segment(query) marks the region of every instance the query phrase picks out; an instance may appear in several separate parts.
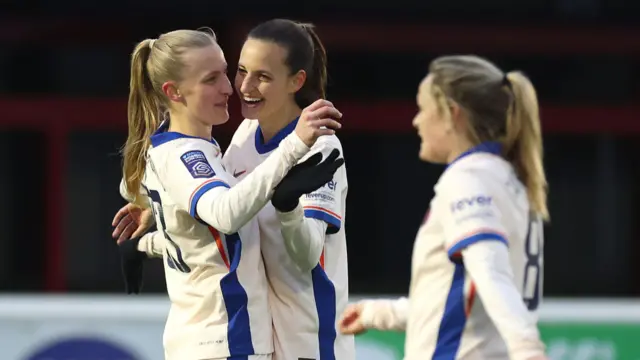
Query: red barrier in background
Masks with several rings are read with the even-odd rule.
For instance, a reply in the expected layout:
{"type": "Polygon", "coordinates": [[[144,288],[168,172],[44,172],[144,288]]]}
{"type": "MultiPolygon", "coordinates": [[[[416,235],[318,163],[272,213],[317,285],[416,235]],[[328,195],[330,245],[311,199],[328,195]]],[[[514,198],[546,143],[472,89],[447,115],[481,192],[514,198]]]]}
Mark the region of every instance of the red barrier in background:
{"type": "MultiPolygon", "coordinates": [[[[2,112],[0,119],[0,130],[29,129],[51,131],[58,133],[66,133],[73,130],[109,130],[126,131],[126,99],[81,99],[49,98],[36,100],[19,98],[0,98],[0,108],[2,112]]],[[[640,112],[640,106],[550,106],[542,106],[541,114],[544,131],[550,133],[594,133],[603,132],[627,134],[632,133],[640,133],[640,121],[636,120],[640,112]]],[[[417,110],[417,105],[411,100],[370,102],[340,101],[335,102],[345,116],[344,121],[344,131],[375,132],[401,132],[412,131],[411,121],[417,110]]],[[[236,99],[234,96],[229,105],[232,120],[227,124],[223,125],[220,131],[224,132],[233,131],[240,120],[236,99]]]]}
{"type": "MultiPolygon", "coordinates": [[[[472,25],[465,23],[400,22],[357,19],[325,19],[310,19],[315,24],[324,44],[329,51],[381,51],[385,52],[426,51],[433,53],[445,53],[478,52],[484,54],[539,54],[560,55],[564,54],[629,55],[636,56],[640,54],[640,47],[637,40],[640,36],[640,26],[589,25],[577,24],[548,24],[540,25],[520,24],[472,25]]],[[[143,19],[118,19],[115,27],[113,18],[82,16],[76,17],[51,15],[46,17],[38,16],[4,19],[0,23],[0,42],[5,44],[48,43],[57,46],[100,46],[112,44],[128,44],[131,48],[143,38],[131,38],[132,34],[140,34],[136,29],[144,28],[143,19]]],[[[203,23],[198,26],[212,26],[220,37],[228,55],[238,54],[229,49],[241,45],[249,30],[264,19],[249,20],[245,17],[228,21],[232,25],[203,23]]],[[[157,36],[155,33],[149,33],[145,37],[157,36]]]]}
{"type": "MultiPolygon", "coordinates": [[[[569,54],[598,55],[619,55],[636,56],[640,54],[640,47],[637,40],[640,36],[640,28],[627,26],[551,25],[534,25],[520,24],[516,26],[503,25],[438,24],[421,22],[407,23],[327,20],[314,23],[319,35],[329,52],[333,51],[404,52],[456,53],[507,54],[543,54],[559,56],[569,54]]],[[[249,21],[245,20],[233,23],[230,35],[234,37],[231,44],[242,44],[246,35],[259,21],[249,21]]]]}
{"type": "MultiPolygon", "coordinates": [[[[46,132],[47,136],[47,176],[49,189],[47,193],[47,242],[46,288],[50,291],[64,291],[64,256],[63,247],[65,235],[66,209],[65,177],[67,164],[67,137],[71,131],[126,131],[126,101],[122,99],[78,99],[48,98],[46,99],[0,99],[0,108],[2,112],[0,119],[0,130],[27,129],[46,132]]],[[[640,107],[572,107],[546,106],[542,108],[543,128],[546,133],[584,134],[589,133],[613,133],[627,135],[640,134],[640,122],[636,118],[640,107]]],[[[413,101],[389,101],[375,103],[335,102],[344,115],[344,132],[370,132],[401,133],[412,132],[411,121],[417,108],[413,101]]],[[[232,111],[232,121],[220,128],[220,132],[231,133],[240,120],[239,114],[232,111]]],[[[237,109],[235,97],[230,105],[230,109],[237,109]]]]}

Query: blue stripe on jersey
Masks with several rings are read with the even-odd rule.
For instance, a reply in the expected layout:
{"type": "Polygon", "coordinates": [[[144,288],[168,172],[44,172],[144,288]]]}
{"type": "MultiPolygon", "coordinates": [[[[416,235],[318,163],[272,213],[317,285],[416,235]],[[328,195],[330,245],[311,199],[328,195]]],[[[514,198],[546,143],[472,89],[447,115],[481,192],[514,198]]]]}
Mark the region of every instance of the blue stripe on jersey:
{"type": "Polygon", "coordinates": [[[460,346],[462,335],[467,319],[465,312],[464,290],[465,276],[465,270],[463,264],[455,264],[455,269],[451,286],[448,294],[443,317],[440,324],[436,346],[432,360],[455,360],[460,346]]]}
{"type": "Polygon", "coordinates": [[[477,233],[473,235],[463,239],[454,244],[448,251],[448,255],[450,258],[465,248],[478,242],[483,241],[498,241],[503,243],[508,246],[508,242],[501,234],[490,232],[483,232],[481,233],[477,233]]]}
{"type": "Polygon", "coordinates": [[[459,155],[459,156],[447,165],[447,167],[451,166],[452,164],[465,157],[472,154],[477,153],[488,153],[496,155],[500,155],[502,150],[502,145],[498,142],[485,142],[475,146],[459,155]]]}
{"type": "Polygon", "coordinates": [[[334,285],[328,277],[322,268],[319,263],[312,271],[312,280],[317,313],[319,322],[318,327],[319,353],[319,360],[336,360],[334,346],[337,335],[335,326],[337,313],[336,306],[336,294],[334,285]]]}
{"type": "Polygon", "coordinates": [[[212,138],[208,139],[186,135],[181,133],[168,131],[170,122],[165,120],[161,123],[159,127],[150,138],[153,147],[157,147],[165,143],[178,139],[182,138],[201,139],[210,142],[219,148],[219,145],[216,140],[212,138]]]}
{"type": "Polygon", "coordinates": [[[255,135],[255,145],[256,151],[260,154],[265,154],[276,149],[281,141],[292,132],[294,131],[298,121],[298,117],[295,119],[282,129],[272,138],[265,144],[260,126],[257,127],[255,135]]]}
{"type": "Polygon", "coordinates": [[[243,356],[238,356],[228,357],[227,360],[249,360],[249,356],[247,355],[243,356]]]}
{"type": "Polygon", "coordinates": [[[340,229],[341,225],[341,220],[332,215],[322,211],[310,209],[304,209],[304,216],[309,218],[313,218],[319,220],[324,221],[335,228],[340,229]]]}
{"type": "Polygon", "coordinates": [[[229,349],[231,357],[237,356],[254,354],[248,310],[248,297],[246,292],[240,283],[238,278],[237,271],[241,257],[242,245],[239,235],[237,233],[225,236],[230,262],[230,266],[229,273],[221,279],[220,284],[222,294],[228,316],[228,330],[227,337],[229,349]]]}
{"type": "Polygon", "coordinates": [[[192,198],[190,206],[189,212],[192,217],[197,218],[197,204],[200,198],[208,191],[214,188],[222,186],[223,187],[230,188],[229,185],[222,181],[213,181],[206,184],[196,191],[192,198]]]}

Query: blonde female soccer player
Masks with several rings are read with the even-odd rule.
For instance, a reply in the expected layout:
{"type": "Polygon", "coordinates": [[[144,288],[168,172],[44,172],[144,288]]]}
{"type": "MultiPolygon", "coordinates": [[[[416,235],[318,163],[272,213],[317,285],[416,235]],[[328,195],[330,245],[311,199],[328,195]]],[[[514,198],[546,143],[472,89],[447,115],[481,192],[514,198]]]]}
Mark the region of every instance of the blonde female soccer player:
{"type": "MultiPolygon", "coordinates": [[[[267,300],[267,286],[260,249],[260,237],[255,215],[270,200],[275,188],[288,188],[291,197],[291,181],[303,192],[305,185],[295,181],[307,172],[319,169],[317,155],[291,176],[286,174],[310,149],[321,135],[332,135],[340,125],[335,119],[342,116],[329,102],[317,101],[305,109],[294,131],[284,139],[264,163],[239,182],[223,168],[219,146],[212,137],[212,126],[228,121],[227,101],[233,90],[226,72],[227,64],[212,32],[177,30],[162,35],[157,39],[146,39],[136,46],[131,59],[131,78],[128,110],[129,132],[124,149],[124,180],[123,193],[133,202],[141,202],[141,198],[149,198],[162,239],[166,281],[171,304],[164,335],[165,359],[195,360],[208,359],[269,359],[273,350],[272,322],[267,300]],[[166,113],[166,120],[160,125],[160,113],[166,113]]],[[[324,168],[330,179],[341,161],[324,168]]],[[[334,153],[329,162],[338,156],[334,153]]]]}
{"type": "MultiPolygon", "coordinates": [[[[275,348],[274,359],[281,360],[297,359],[355,360],[355,348],[353,336],[338,333],[336,328],[337,316],[345,309],[348,299],[348,273],[344,218],[348,186],[345,168],[340,166],[332,179],[327,179],[322,187],[301,197],[278,196],[285,193],[276,191],[272,200],[258,215],[264,261],[268,276],[270,305],[273,315],[275,348]]],[[[235,87],[241,101],[244,120],[235,133],[223,159],[227,169],[239,179],[243,179],[259,169],[296,127],[304,115],[303,109],[316,101],[325,97],[326,77],[326,52],[311,24],[303,24],[284,19],[274,19],[260,24],[251,30],[242,48],[235,80],[235,87]]],[[[113,220],[115,238],[124,239],[141,234],[150,224],[144,212],[130,204],[121,209],[113,220]]],[[[341,144],[337,136],[323,136],[312,147],[308,155],[329,157],[333,149],[342,149],[341,144]]],[[[145,236],[140,244],[149,255],[161,251],[161,243],[156,242],[152,233],[145,236]]]]}
{"type": "Polygon", "coordinates": [[[395,300],[367,300],[352,305],[344,312],[339,326],[343,333],[356,334],[368,329],[406,331],[405,360],[446,359],[501,359],[522,360],[545,359],[544,350],[537,327],[537,312],[542,294],[542,221],[548,218],[546,181],[542,160],[542,146],[539,113],[535,90],[529,80],[520,72],[505,73],[488,61],[474,56],[445,56],[431,62],[428,75],[421,83],[417,96],[419,111],[413,122],[422,141],[419,156],[424,161],[448,165],[435,186],[435,196],[431,201],[429,214],[419,230],[413,251],[411,284],[408,297],[395,300]]]}

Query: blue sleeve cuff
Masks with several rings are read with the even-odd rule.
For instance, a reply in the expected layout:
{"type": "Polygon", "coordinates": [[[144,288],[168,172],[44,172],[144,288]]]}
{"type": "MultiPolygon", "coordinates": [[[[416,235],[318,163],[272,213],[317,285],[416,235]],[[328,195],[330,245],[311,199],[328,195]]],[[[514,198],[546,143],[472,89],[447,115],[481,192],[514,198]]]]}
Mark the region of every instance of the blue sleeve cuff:
{"type": "Polygon", "coordinates": [[[449,258],[452,259],[460,256],[460,252],[465,248],[474,244],[481,241],[498,241],[503,243],[508,247],[508,243],[502,234],[497,233],[493,232],[480,232],[462,239],[453,244],[447,251],[449,258]]]}
{"type": "Polygon", "coordinates": [[[312,218],[326,222],[329,225],[327,229],[327,234],[332,234],[336,233],[340,230],[341,226],[341,217],[337,214],[329,210],[316,206],[304,206],[304,217],[312,218]]]}
{"type": "Polygon", "coordinates": [[[202,184],[196,190],[191,197],[190,202],[189,211],[190,215],[196,219],[198,219],[197,210],[197,204],[201,197],[208,191],[214,188],[218,187],[222,187],[231,188],[228,184],[223,181],[215,179],[217,180],[211,180],[202,184]]]}

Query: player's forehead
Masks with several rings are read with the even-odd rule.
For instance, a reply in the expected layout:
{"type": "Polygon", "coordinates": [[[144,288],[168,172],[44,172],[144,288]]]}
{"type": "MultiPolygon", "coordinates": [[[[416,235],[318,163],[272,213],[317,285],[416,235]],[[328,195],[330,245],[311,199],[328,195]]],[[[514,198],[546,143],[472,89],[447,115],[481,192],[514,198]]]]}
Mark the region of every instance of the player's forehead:
{"type": "Polygon", "coordinates": [[[187,49],[183,55],[183,61],[185,65],[184,74],[186,76],[201,76],[204,74],[226,71],[227,63],[222,49],[217,44],[213,44],[202,48],[187,49]]]}
{"type": "Polygon", "coordinates": [[[286,70],[286,64],[287,50],[283,47],[276,43],[271,41],[249,38],[245,42],[242,48],[239,60],[239,65],[249,71],[268,70],[266,71],[274,72],[286,70]]]}
{"type": "Polygon", "coordinates": [[[433,80],[433,76],[429,74],[428,75],[424,77],[419,86],[418,89],[416,96],[416,100],[419,105],[424,104],[426,100],[427,101],[428,101],[430,92],[431,92],[431,88],[433,80]]]}

